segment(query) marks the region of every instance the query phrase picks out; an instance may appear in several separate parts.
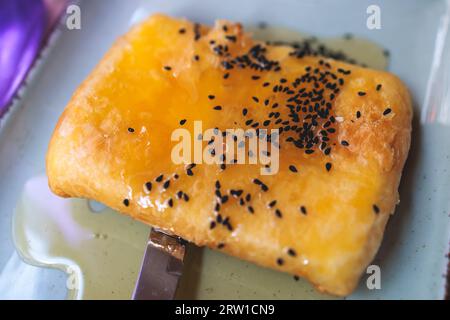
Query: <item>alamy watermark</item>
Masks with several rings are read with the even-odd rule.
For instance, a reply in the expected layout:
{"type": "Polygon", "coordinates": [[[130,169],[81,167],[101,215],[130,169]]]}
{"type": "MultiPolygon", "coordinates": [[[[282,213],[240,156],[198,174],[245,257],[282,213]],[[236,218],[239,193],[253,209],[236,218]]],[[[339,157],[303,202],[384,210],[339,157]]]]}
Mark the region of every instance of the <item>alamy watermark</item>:
{"type": "Polygon", "coordinates": [[[244,129],[240,128],[228,129],[223,131],[216,128],[210,128],[203,131],[202,125],[202,121],[194,121],[194,125],[193,136],[189,130],[182,128],[175,129],[172,133],[171,138],[172,142],[177,142],[171,152],[171,159],[174,164],[189,164],[193,163],[198,164],[214,164],[218,165],[237,164],[246,164],[261,165],[260,171],[261,175],[273,175],[279,172],[279,130],[277,129],[244,129]]]}

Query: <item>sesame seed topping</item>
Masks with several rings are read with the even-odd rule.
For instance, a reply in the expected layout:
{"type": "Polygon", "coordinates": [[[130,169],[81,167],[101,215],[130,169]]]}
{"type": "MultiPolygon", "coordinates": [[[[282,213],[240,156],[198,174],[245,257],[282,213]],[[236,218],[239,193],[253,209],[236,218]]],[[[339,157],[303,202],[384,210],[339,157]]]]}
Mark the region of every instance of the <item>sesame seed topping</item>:
{"type": "Polygon", "coordinates": [[[242,112],[243,116],[246,116],[248,112],[247,108],[243,108],[242,112]]]}
{"type": "Polygon", "coordinates": [[[179,29],[178,33],[179,31],[179,34],[185,34],[186,30],[185,28],[180,28],[182,29],[179,29]]]}
{"type": "Polygon", "coordinates": [[[380,91],[382,87],[382,84],[378,84],[376,87],[376,91],[380,91]]]}
{"type": "Polygon", "coordinates": [[[390,114],[392,110],[389,108],[388,108],[384,110],[383,115],[385,116],[389,114],[389,112],[390,114]]]}
{"type": "Polygon", "coordinates": [[[173,207],[173,200],[171,197],[168,201],[168,203],[169,207],[173,207]]]}
{"type": "Polygon", "coordinates": [[[289,168],[289,170],[295,173],[299,172],[298,171],[297,169],[294,165],[290,165],[289,168]]]}
{"type": "Polygon", "coordinates": [[[187,120],[185,119],[181,119],[183,120],[180,120],[179,124],[180,122],[180,125],[184,125],[185,124],[187,120]]]}
{"type": "Polygon", "coordinates": [[[215,95],[208,95],[208,99],[212,100],[215,99],[215,95]]]}
{"type": "Polygon", "coordinates": [[[248,206],[247,209],[252,215],[254,212],[254,208],[252,206],[248,206]]]}
{"type": "Polygon", "coordinates": [[[128,207],[130,203],[129,199],[125,199],[124,198],[123,203],[126,207],[128,207]]]}
{"type": "Polygon", "coordinates": [[[301,213],[305,215],[307,214],[307,210],[305,206],[301,206],[300,209],[301,213]]]}
{"type": "Polygon", "coordinates": [[[168,180],[164,182],[163,187],[164,189],[168,189],[170,185],[170,180],[168,180]]]}
{"type": "Polygon", "coordinates": [[[218,111],[222,110],[222,106],[218,105],[219,106],[215,106],[213,109],[218,111]]]}
{"type": "Polygon", "coordinates": [[[162,173],[160,176],[159,175],[156,179],[155,178],[156,182],[161,182],[162,181],[164,176],[163,175],[162,173]]]}
{"type": "Polygon", "coordinates": [[[164,66],[164,69],[167,71],[169,71],[173,69],[169,66],[164,66]]]}
{"type": "Polygon", "coordinates": [[[379,207],[375,204],[373,204],[373,210],[377,215],[380,211],[379,207]]]}
{"type": "Polygon", "coordinates": [[[284,264],[284,260],[281,258],[277,258],[276,263],[280,266],[282,266],[284,264]]]}
{"type": "Polygon", "coordinates": [[[365,92],[361,91],[359,91],[358,94],[360,96],[364,96],[367,94],[365,92]]]}
{"type": "Polygon", "coordinates": [[[282,218],[282,214],[281,210],[277,209],[275,210],[275,214],[278,218],[282,218]]]}
{"type": "Polygon", "coordinates": [[[342,140],[341,143],[341,145],[345,146],[349,146],[349,145],[348,141],[344,140],[342,140]]]}
{"type": "Polygon", "coordinates": [[[358,111],[356,113],[356,118],[360,118],[361,117],[361,113],[362,112],[358,111]]]}
{"type": "Polygon", "coordinates": [[[295,250],[291,248],[290,247],[287,251],[288,255],[293,256],[291,257],[295,257],[297,255],[295,250]]]}
{"type": "Polygon", "coordinates": [[[221,249],[225,247],[225,244],[223,243],[219,243],[217,246],[218,249],[221,249]]]}
{"type": "Polygon", "coordinates": [[[216,222],[215,221],[211,221],[210,224],[209,228],[212,229],[214,229],[216,226],[216,222]]]}
{"type": "Polygon", "coordinates": [[[237,41],[237,37],[233,35],[226,35],[225,38],[230,41],[235,42],[237,41]]]}
{"type": "Polygon", "coordinates": [[[152,190],[152,183],[150,182],[146,182],[145,185],[146,190],[149,192],[152,190]]]}
{"type": "Polygon", "coordinates": [[[278,200],[272,200],[268,205],[269,208],[272,208],[276,205],[277,201],[278,200]]]}
{"type": "Polygon", "coordinates": [[[332,166],[333,165],[329,162],[328,161],[325,165],[326,170],[329,171],[331,170],[332,166]]]}
{"type": "Polygon", "coordinates": [[[128,132],[132,133],[135,132],[135,129],[130,127],[128,128],[128,132]]]}

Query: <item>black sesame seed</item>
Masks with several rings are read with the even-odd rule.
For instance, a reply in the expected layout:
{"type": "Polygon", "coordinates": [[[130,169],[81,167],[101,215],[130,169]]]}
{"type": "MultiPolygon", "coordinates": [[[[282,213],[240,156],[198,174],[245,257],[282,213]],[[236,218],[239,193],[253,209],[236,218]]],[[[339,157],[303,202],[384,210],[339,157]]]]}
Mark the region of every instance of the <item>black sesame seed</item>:
{"type": "Polygon", "coordinates": [[[199,61],[200,59],[199,55],[194,55],[194,59],[195,61],[199,61]]]}
{"type": "Polygon", "coordinates": [[[344,140],[342,140],[341,143],[341,145],[345,146],[349,146],[349,145],[348,141],[344,140]]]}
{"type": "Polygon", "coordinates": [[[295,173],[299,172],[298,171],[297,169],[294,165],[290,165],[289,168],[289,170],[295,173]]]}
{"type": "Polygon", "coordinates": [[[223,204],[227,202],[229,198],[227,195],[223,195],[225,196],[221,197],[221,203],[223,204]]]}
{"type": "Polygon", "coordinates": [[[186,202],[190,201],[189,200],[189,196],[185,193],[183,193],[183,200],[186,202]]]}
{"type": "Polygon", "coordinates": [[[221,249],[225,247],[225,244],[223,243],[219,243],[217,246],[218,249],[221,249]]]}
{"type": "Polygon", "coordinates": [[[295,281],[299,281],[300,278],[298,277],[300,276],[294,275],[293,277],[295,281]]]}
{"type": "Polygon", "coordinates": [[[359,111],[356,112],[356,117],[359,118],[361,117],[361,112],[359,111]]]}
{"type": "Polygon", "coordinates": [[[128,132],[132,133],[135,132],[135,129],[130,127],[128,128],[128,132]]]}
{"type": "Polygon", "coordinates": [[[252,99],[256,102],[258,103],[259,102],[259,98],[258,98],[255,96],[253,96],[252,99]]]}
{"type": "Polygon", "coordinates": [[[169,66],[164,66],[164,68],[166,71],[170,71],[172,68],[169,66]]]}
{"type": "Polygon", "coordinates": [[[189,176],[193,176],[193,171],[191,169],[187,169],[186,172],[187,175],[189,176]]]}
{"type": "Polygon", "coordinates": [[[163,187],[164,189],[168,189],[170,185],[170,180],[168,180],[164,182],[163,187]]]}
{"type": "Polygon", "coordinates": [[[389,112],[390,114],[392,110],[389,108],[388,108],[384,110],[383,115],[385,116],[389,114],[389,112]]]}
{"type": "Polygon", "coordinates": [[[124,199],[123,202],[124,205],[128,207],[130,203],[129,199],[124,199]]]}
{"type": "Polygon", "coordinates": [[[181,28],[181,30],[180,28],[178,32],[181,34],[185,34],[186,30],[185,28],[181,28]]]}
{"type": "Polygon", "coordinates": [[[217,110],[219,111],[222,110],[222,106],[218,105],[219,106],[216,106],[212,109],[217,110]]]}
{"type": "Polygon", "coordinates": [[[359,91],[358,94],[360,96],[364,96],[367,94],[365,92],[361,91],[359,91]]]}
{"type": "Polygon", "coordinates": [[[181,199],[182,195],[183,197],[183,193],[181,190],[177,192],[176,195],[177,199],[181,199]]]}
{"type": "Polygon", "coordinates": [[[164,176],[163,175],[162,173],[160,176],[159,175],[156,179],[155,178],[156,182],[161,182],[162,181],[164,176]]]}
{"type": "Polygon", "coordinates": [[[242,111],[243,116],[246,116],[248,112],[247,108],[244,108],[242,111]]]}
{"type": "Polygon", "coordinates": [[[277,209],[275,210],[275,214],[278,218],[282,218],[282,214],[281,210],[277,209]]]}
{"type": "Polygon", "coordinates": [[[181,119],[183,120],[180,120],[179,124],[180,122],[180,125],[184,125],[185,124],[187,120],[185,119],[181,119]]]}
{"type": "Polygon", "coordinates": [[[253,178],[253,183],[257,185],[261,185],[262,183],[259,179],[255,178],[254,180],[253,178]]]}
{"type": "Polygon", "coordinates": [[[216,98],[215,97],[214,95],[208,95],[208,99],[212,100],[216,98]]]}
{"type": "Polygon", "coordinates": [[[332,164],[328,162],[327,162],[325,166],[327,171],[330,171],[332,167],[332,164]]]}
{"type": "Polygon", "coordinates": [[[381,90],[382,86],[382,84],[378,84],[376,87],[376,90],[379,91],[381,90]]]}
{"type": "Polygon", "coordinates": [[[276,261],[276,263],[280,266],[282,266],[284,264],[284,260],[282,258],[278,258],[276,261]]]}
{"type": "Polygon", "coordinates": [[[152,190],[152,183],[150,182],[146,182],[145,185],[146,190],[149,192],[152,190]]]}
{"type": "Polygon", "coordinates": [[[252,206],[248,206],[247,209],[252,215],[254,212],[254,208],[252,206]]]}
{"type": "Polygon", "coordinates": [[[295,250],[291,248],[289,248],[287,252],[288,254],[289,255],[293,257],[295,257],[297,255],[295,250]]]}
{"type": "Polygon", "coordinates": [[[305,215],[307,214],[307,211],[305,206],[301,206],[300,209],[301,213],[305,215]]]}
{"type": "Polygon", "coordinates": [[[375,204],[373,206],[373,210],[377,215],[380,211],[379,207],[375,204]]]}
{"type": "Polygon", "coordinates": [[[221,187],[220,181],[218,179],[215,183],[215,185],[216,189],[220,189],[221,187]]]}
{"type": "Polygon", "coordinates": [[[223,79],[228,79],[229,77],[229,73],[226,73],[223,75],[223,79]]]}
{"type": "Polygon", "coordinates": [[[209,228],[212,229],[214,229],[216,226],[216,222],[215,221],[211,221],[210,224],[209,228]]]}
{"type": "Polygon", "coordinates": [[[232,35],[226,35],[225,38],[230,41],[235,42],[237,41],[237,37],[232,35]]]}
{"type": "Polygon", "coordinates": [[[276,205],[277,201],[278,200],[274,200],[272,201],[268,204],[269,208],[272,208],[276,205]]]}
{"type": "Polygon", "coordinates": [[[192,169],[196,167],[196,164],[194,163],[192,163],[188,165],[187,164],[186,169],[192,169]]]}
{"type": "Polygon", "coordinates": [[[171,197],[168,201],[168,203],[169,207],[173,207],[173,200],[171,197]]]}

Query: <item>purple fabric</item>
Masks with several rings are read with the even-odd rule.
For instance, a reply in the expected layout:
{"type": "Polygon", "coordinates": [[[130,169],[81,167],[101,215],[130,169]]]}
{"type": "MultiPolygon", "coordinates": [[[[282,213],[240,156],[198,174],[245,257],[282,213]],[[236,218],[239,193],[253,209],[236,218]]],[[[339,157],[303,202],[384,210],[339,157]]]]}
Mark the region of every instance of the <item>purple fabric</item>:
{"type": "Polygon", "coordinates": [[[44,35],[46,24],[46,15],[44,6],[42,0],[0,0],[0,117],[4,114],[12,99],[17,89],[25,77],[40,47],[44,35]]]}

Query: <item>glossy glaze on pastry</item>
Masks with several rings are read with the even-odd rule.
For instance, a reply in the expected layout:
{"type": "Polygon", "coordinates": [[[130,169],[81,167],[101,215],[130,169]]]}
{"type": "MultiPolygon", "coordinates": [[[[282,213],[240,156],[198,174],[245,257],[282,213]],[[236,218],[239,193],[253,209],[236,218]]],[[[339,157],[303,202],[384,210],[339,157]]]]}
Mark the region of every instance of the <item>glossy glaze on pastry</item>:
{"type": "Polygon", "coordinates": [[[381,242],[385,225],[398,200],[398,185],[410,142],[412,109],[409,94],[400,80],[393,75],[318,56],[303,47],[273,46],[253,40],[239,25],[228,21],[218,21],[213,28],[156,14],[134,28],[118,40],[75,93],[61,117],[51,140],[47,157],[47,172],[51,189],[60,196],[95,199],[134,218],[180,236],[199,245],[205,245],[259,264],[307,278],[320,290],[337,295],[347,295],[354,289],[361,275],[374,256],[381,242]],[[260,166],[235,164],[217,165],[198,164],[176,165],[171,161],[171,133],[180,126],[192,131],[194,121],[202,121],[203,127],[224,130],[230,128],[280,129],[280,169],[276,175],[260,175],[260,166]]]}

